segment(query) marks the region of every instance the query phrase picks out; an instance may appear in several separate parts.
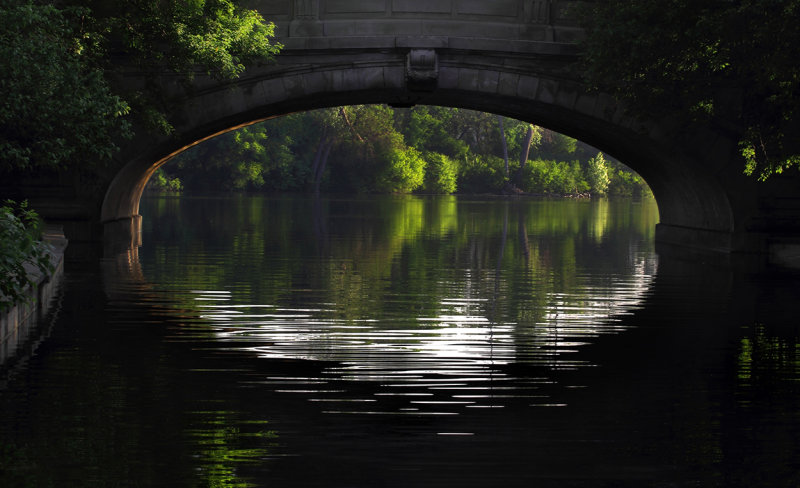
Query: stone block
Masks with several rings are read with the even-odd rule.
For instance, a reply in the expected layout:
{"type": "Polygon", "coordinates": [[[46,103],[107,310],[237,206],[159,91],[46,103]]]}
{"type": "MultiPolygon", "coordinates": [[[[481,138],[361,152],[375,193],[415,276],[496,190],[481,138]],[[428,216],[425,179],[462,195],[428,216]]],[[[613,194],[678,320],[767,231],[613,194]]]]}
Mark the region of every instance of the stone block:
{"type": "Polygon", "coordinates": [[[473,91],[477,89],[478,85],[478,79],[480,75],[480,70],[468,68],[460,68],[458,78],[457,88],[461,90],[466,90],[473,91]]]}
{"type": "Polygon", "coordinates": [[[293,0],[259,0],[257,3],[247,8],[254,8],[267,19],[273,19],[277,16],[289,16],[291,13],[291,5],[293,0]]]}
{"type": "Polygon", "coordinates": [[[384,88],[392,89],[401,89],[405,88],[405,71],[404,67],[399,66],[385,67],[383,69],[384,88]]]}
{"type": "Polygon", "coordinates": [[[327,84],[332,92],[339,92],[344,91],[345,87],[345,83],[343,74],[342,70],[334,70],[330,71],[326,71],[324,74],[327,81],[327,84]]]}
{"type": "Polygon", "coordinates": [[[336,14],[347,13],[368,13],[385,12],[387,6],[386,4],[387,0],[327,0],[325,3],[325,13],[332,13],[336,14]]]}
{"type": "Polygon", "coordinates": [[[271,18],[275,25],[274,31],[275,37],[277,42],[282,42],[281,40],[286,38],[290,35],[291,29],[291,21],[288,19],[279,19],[271,18]]]}
{"type": "Polygon", "coordinates": [[[391,49],[395,47],[393,37],[363,36],[347,36],[341,37],[328,38],[328,47],[332,49],[391,49]]]}
{"type": "Polygon", "coordinates": [[[382,67],[366,67],[368,68],[353,69],[354,82],[352,86],[359,89],[383,89],[385,85],[384,80],[384,71],[382,67]]]}
{"type": "Polygon", "coordinates": [[[460,15],[475,15],[505,17],[516,17],[520,14],[519,10],[521,5],[518,0],[494,0],[490,1],[484,0],[456,0],[456,12],[460,15]]]}
{"type": "Polygon", "coordinates": [[[503,22],[454,21],[449,20],[422,20],[422,35],[457,37],[472,39],[484,38],[505,39],[516,39],[518,35],[519,29],[516,24],[503,22]]]}
{"type": "Polygon", "coordinates": [[[597,95],[591,94],[582,93],[577,96],[577,99],[574,104],[574,109],[582,114],[591,115],[594,113],[597,102],[597,95]]]}
{"type": "Polygon", "coordinates": [[[542,79],[539,84],[539,90],[537,94],[536,99],[541,102],[549,104],[555,104],[558,91],[559,85],[558,81],[551,79],[542,79]]]}
{"type": "Polygon", "coordinates": [[[247,111],[252,104],[251,97],[248,97],[246,92],[240,87],[236,86],[225,91],[224,96],[219,98],[224,99],[224,104],[228,112],[235,112],[239,113],[247,111]]]}
{"type": "Polygon", "coordinates": [[[437,81],[438,87],[444,89],[456,89],[458,86],[460,68],[444,67],[440,65],[439,72],[439,77],[437,81]]]}
{"type": "Polygon", "coordinates": [[[499,72],[492,70],[480,70],[477,79],[476,88],[481,92],[493,94],[497,92],[499,80],[499,72]]]}
{"type": "Polygon", "coordinates": [[[443,48],[448,47],[448,38],[443,36],[412,36],[408,37],[400,36],[395,39],[395,47],[416,49],[414,48],[430,49],[443,48]]]}
{"type": "Polygon", "coordinates": [[[520,80],[520,75],[514,73],[500,72],[498,79],[497,93],[501,95],[510,96],[517,96],[518,92],[518,87],[520,80]]]}
{"type": "Polygon", "coordinates": [[[266,103],[274,103],[285,100],[288,96],[282,80],[280,79],[268,79],[258,82],[255,88],[256,93],[260,92],[261,95],[266,103]]]}
{"type": "Polygon", "coordinates": [[[358,30],[357,24],[358,22],[351,20],[346,21],[326,21],[324,24],[324,36],[355,36],[358,30]]]}
{"type": "Polygon", "coordinates": [[[540,81],[538,77],[523,75],[519,75],[519,79],[517,87],[517,91],[516,95],[523,98],[534,99],[536,98],[540,81]]]}
{"type": "Polygon", "coordinates": [[[305,85],[307,94],[319,93],[326,92],[329,88],[327,82],[324,76],[321,72],[314,71],[305,75],[305,85]]]}
{"type": "Polygon", "coordinates": [[[569,85],[563,82],[558,84],[558,90],[556,94],[555,103],[558,106],[572,110],[578,98],[578,93],[575,87],[569,85]]]}
{"type": "Polygon", "coordinates": [[[377,19],[375,20],[355,22],[355,31],[356,35],[363,36],[419,36],[422,32],[422,26],[421,21],[411,19],[402,21],[387,19],[377,19]]]}
{"type": "Polygon", "coordinates": [[[304,96],[306,93],[306,88],[302,76],[297,75],[295,76],[287,76],[282,78],[283,82],[283,87],[290,99],[291,98],[298,98],[304,96]]]}
{"type": "MultiPolygon", "coordinates": [[[[288,27],[289,37],[311,37],[324,35],[324,25],[321,21],[315,20],[294,20],[290,22],[288,27]]],[[[284,43],[287,41],[280,41],[284,43]]]]}
{"type": "Polygon", "coordinates": [[[424,1],[414,0],[392,0],[392,11],[400,13],[446,13],[448,14],[452,12],[452,0],[428,0],[424,1]]]}

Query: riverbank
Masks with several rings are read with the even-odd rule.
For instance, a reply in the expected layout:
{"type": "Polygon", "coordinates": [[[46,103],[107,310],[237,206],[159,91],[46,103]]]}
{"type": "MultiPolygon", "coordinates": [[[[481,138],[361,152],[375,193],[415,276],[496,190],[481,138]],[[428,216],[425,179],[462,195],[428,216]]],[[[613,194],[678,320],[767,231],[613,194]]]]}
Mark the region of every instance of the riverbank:
{"type": "Polygon", "coordinates": [[[50,247],[48,254],[53,270],[52,275],[48,276],[32,264],[24,266],[34,285],[26,287],[24,294],[29,298],[0,314],[0,366],[14,356],[20,344],[24,343],[41,318],[47,314],[52,300],[59,287],[63,273],[64,255],[68,243],[61,228],[49,227],[44,230],[43,239],[50,247]]]}

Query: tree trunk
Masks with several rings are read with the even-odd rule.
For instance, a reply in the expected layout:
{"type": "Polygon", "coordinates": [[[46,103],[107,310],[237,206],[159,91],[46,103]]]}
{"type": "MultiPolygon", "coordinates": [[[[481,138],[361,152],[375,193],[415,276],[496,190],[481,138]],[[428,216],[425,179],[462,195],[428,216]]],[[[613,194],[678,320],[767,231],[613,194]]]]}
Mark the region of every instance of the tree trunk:
{"type": "Polygon", "coordinates": [[[521,182],[523,171],[529,157],[530,147],[532,141],[533,135],[533,126],[529,125],[526,136],[525,140],[520,157],[520,165],[515,175],[514,181],[518,187],[521,186],[521,182]]]}
{"type": "Polygon", "coordinates": [[[319,196],[319,190],[321,182],[322,177],[326,168],[329,155],[331,149],[333,145],[333,141],[326,141],[325,145],[322,152],[319,163],[314,174],[314,194],[319,196]]]}
{"type": "Polygon", "coordinates": [[[508,152],[507,143],[504,130],[503,117],[499,115],[497,116],[498,120],[500,129],[502,146],[503,150],[503,155],[505,166],[505,173],[506,179],[509,175],[509,167],[508,152]]]}
{"type": "Polygon", "coordinates": [[[312,184],[314,182],[324,149],[324,148],[327,143],[327,138],[328,128],[326,125],[323,129],[323,133],[318,144],[310,170],[312,180],[312,184]]]}

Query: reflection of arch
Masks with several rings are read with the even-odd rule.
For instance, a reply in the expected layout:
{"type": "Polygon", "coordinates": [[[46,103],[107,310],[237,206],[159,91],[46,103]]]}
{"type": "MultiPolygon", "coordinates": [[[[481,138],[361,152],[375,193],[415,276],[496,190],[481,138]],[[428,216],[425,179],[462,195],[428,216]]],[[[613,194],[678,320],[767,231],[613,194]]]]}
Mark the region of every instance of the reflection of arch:
{"type": "Polygon", "coordinates": [[[575,51],[570,44],[504,42],[497,46],[486,40],[425,41],[444,46],[436,49],[436,70],[424,72],[433,83],[417,84],[413,52],[422,51],[398,46],[400,38],[386,38],[375,44],[384,47],[360,48],[353,38],[323,38],[318,47],[284,52],[277,65],[251,69],[249,77],[227,85],[208,81],[188,93],[175,90],[170,117],[177,129],[174,137],[136,141],[125,151],[126,157],[106,193],[102,208],[102,219],[111,233],[136,233],[138,226],[138,202],[146,183],[155,170],[180,151],[214,135],[261,120],[295,111],[347,104],[386,103],[397,105],[432,104],[488,111],[536,123],[583,140],[622,160],[645,178],[657,197],[661,219],[659,238],[728,251],[737,248],[731,235],[744,229],[746,221],[737,222],[737,206],[752,204],[741,187],[743,179],[738,161],[731,157],[732,144],[711,134],[684,135],[680,142],[664,124],[653,122],[641,127],[626,116],[609,95],[587,92],[571,69],[575,51]],[[693,141],[704,141],[700,151],[693,151],[693,141]]]}

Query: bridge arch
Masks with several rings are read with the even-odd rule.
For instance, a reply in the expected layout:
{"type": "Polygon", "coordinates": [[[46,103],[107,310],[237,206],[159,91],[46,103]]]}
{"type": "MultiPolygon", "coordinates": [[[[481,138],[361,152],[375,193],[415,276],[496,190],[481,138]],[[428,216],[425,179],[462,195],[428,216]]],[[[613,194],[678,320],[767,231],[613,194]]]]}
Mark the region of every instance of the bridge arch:
{"type": "MultiPolygon", "coordinates": [[[[353,38],[327,39],[325,49],[300,48],[282,54],[277,63],[250,69],[247,76],[230,84],[201,79],[190,91],[173,89],[169,117],[176,129],[174,134],[154,140],[141,137],[124,149],[118,171],[109,185],[102,204],[101,219],[108,229],[127,229],[136,234],[140,221],[137,206],[150,175],[177,153],[215,135],[245,125],[293,112],[338,105],[385,103],[397,106],[420,104],[460,107],[495,113],[534,123],[580,139],[623,161],[647,180],[658,202],[661,220],[658,231],[660,239],[726,251],[731,251],[731,233],[736,229],[735,207],[726,188],[714,174],[721,169],[685,151],[669,127],[654,121],[644,124],[626,116],[622,107],[609,95],[587,91],[572,69],[576,52],[573,44],[536,42],[494,43],[478,39],[471,44],[463,40],[374,39],[368,47],[353,48],[353,38]]],[[[715,135],[713,150],[730,151],[732,146],[715,135]]],[[[168,80],[161,80],[169,93],[168,80]]]]}

